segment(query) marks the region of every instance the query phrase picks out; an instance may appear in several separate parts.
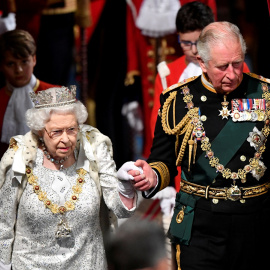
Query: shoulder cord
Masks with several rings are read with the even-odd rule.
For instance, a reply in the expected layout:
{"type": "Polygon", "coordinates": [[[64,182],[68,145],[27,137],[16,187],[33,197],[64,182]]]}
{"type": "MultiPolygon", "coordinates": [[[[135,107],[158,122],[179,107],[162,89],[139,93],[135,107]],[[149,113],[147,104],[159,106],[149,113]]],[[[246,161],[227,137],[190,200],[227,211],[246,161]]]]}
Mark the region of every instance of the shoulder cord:
{"type": "Polygon", "coordinates": [[[189,138],[193,130],[194,126],[192,122],[193,117],[198,115],[199,110],[198,108],[194,108],[190,109],[180,122],[175,126],[175,103],[176,99],[177,91],[173,91],[170,95],[166,100],[163,106],[161,118],[162,126],[166,134],[172,135],[176,135],[176,141],[175,150],[177,155],[177,151],[179,144],[179,135],[185,134],[184,138],[182,142],[181,146],[176,162],[176,166],[179,166],[181,164],[184,154],[188,141],[189,138]],[[174,101],[173,112],[173,121],[174,127],[172,130],[170,127],[168,114],[169,116],[169,111],[172,101],[174,101]]]}

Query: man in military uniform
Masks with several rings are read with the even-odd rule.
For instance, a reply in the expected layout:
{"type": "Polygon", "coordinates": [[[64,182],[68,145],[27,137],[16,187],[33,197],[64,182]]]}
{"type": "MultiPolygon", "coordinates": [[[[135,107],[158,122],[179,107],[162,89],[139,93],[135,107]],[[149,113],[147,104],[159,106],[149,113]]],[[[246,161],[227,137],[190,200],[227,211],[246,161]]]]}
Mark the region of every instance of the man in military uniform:
{"type": "Polygon", "coordinates": [[[205,27],[200,36],[197,44],[198,52],[198,60],[203,72],[201,76],[191,78],[186,81],[169,87],[161,96],[161,108],[157,121],[152,149],[148,161],[138,160],[133,165],[142,168],[143,174],[133,168],[124,168],[133,178],[134,188],[143,191],[144,198],[149,198],[172,183],[177,172],[176,167],[181,165],[182,171],[181,189],[176,198],[175,209],[168,234],[175,246],[178,265],[182,270],[197,269],[217,270],[222,269],[262,269],[267,267],[270,237],[269,230],[270,226],[269,169],[269,161],[270,157],[268,140],[270,119],[270,80],[254,74],[243,74],[243,65],[246,48],[245,42],[237,26],[227,22],[214,22],[205,27]]]}

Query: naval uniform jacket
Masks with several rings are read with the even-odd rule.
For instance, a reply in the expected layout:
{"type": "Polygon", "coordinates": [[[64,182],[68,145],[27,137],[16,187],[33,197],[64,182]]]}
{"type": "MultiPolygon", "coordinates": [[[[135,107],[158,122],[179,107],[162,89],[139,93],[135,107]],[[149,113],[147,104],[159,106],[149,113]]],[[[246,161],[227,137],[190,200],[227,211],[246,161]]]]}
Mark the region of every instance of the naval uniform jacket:
{"type": "MultiPolygon", "coordinates": [[[[223,95],[216,93],[212,87],[203,82],[204,75],[188,79],[185,83],[179,83],[172,86],[162,93],[160,98],[161,106],[155,129],[155,135],[150,155],[147,161],[158,175],[159,181],[158,185],[149,195],[143,194],[148,199],[167,186],[173,184],[174,178],[177,173],[176,162],[179,151],[184,135],[179,135],[179,143],[177,149],[176,135],[166,134],[162,126],[161,117],[164,103],[170,96],[172,92],[176,92],[175,104],[172,102],[170,107],[166,113],[171,129],[179,123],[188,112],[187,104],[183,100],[182,90],[184,86],[188,87],[193,97],[192,100],[195,107],[200,109],[200,114],[206,119],[203,123],[205,134],[212,143],[217,136],[224,128],[231,117],[222,119],[219,112],[222,108],[223,95]]],[[[197,173],[202,181],[196,183],[200,185],[220,188],[229,187],[233,184],[233,180],[229,178],[225,179],[220,172],[212,179],[208,179],[208,172],[216,169],[208,165],[204,171],[197,167],[197,162],[200,156],[206,154],[201,148],[201,142],[198,140],[195,163],[191,158],[190,170],[188,170],[189,145],[186,146],[181,165],[182,172],[185,179],[190,182],[194,182],[194,175],[197,173]]],[[[248,198],[243,204],[240,201],[222,200],[215,204],[211,200],[193,196],[197,201],[197,205],[204,205],[208,210],[232,213],[233,212],[246,212],[255,211],[259,204],[260,200],[270,193],[252,198],[248,198]]],[[[229,168],[233,172],[237,172],[249,163],[250,158],[253,158],[256,151],[248,140],[252,133],[255,126],[260,132],[264,125],[264,121],[254,121],[254,127],[244,133],[244,140],[229,160],[227,164],[223,164],[225,168],[229,168]]],[[[227,101],[229,102],[228,109],[231,110],[231,103],[232,99],[243,99],[247,98],[247,93],[252,92],[253,98],[262,99],[262,86],[269,88],[269,80],[263,78],[254,74],[248,74],[243,74],[243,79],[239,86],[227,96],[227,101]]],[[[240,179],[236,179],[236,185],[240,188],[260,185],[269,181],[270,167],[269,158],[270,160],[269,144],[269,140],[265,143],[266,149],[263,153],[261,160],[266,168],[263,176],[258,180],[249,172],[246,176],[246,182],[242,183],[240,179]]],[[[234,130],[224,135],[229,140],[235,140],[239,135],[243,135],[241,127],[236,133],[234,130]]],[[[222,143],[224,154],[232,150],[222,143]]],[[[245,121],[241,122],[233,122],[233,124],[245,126],[245,121]]],[[[222,160],[222,155],[217,157],[222,160]]]]}

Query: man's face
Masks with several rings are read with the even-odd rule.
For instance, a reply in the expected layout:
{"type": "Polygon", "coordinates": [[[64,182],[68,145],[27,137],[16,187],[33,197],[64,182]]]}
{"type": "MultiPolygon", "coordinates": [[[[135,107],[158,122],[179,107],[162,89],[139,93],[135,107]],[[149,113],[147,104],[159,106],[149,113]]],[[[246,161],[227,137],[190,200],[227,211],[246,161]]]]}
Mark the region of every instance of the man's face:
{"type": "Polygon", "coordinates": [[[198,39],[201,32],[200,30],[196,30],[196,31],[184,33],[179,32],[178,34],[180,42],[181,42],[180,45],[186,57],[187,64],[191,62],[196,63],[197,63],[197,59],[196,56],[198,52],[197,53],[197,48],[195,44],[193,45],[187,43],[193,42],[191,43],[196,43],[198,39]]]}
{"type": "Polygon", "coordinates": [[[29,56],[25,58],[15,58],[9,50],[5,54],[5,58],[1,64],[1,70],[4,74],[5,78],[12,86],[17,87],[22,87],[29,83],[33,72],[34,67],[36,63],[36,57],[34,56],[29,56]]]}
{"type": "Polygon", "coordinates": [[[241,81],[243,76],[243,67],[244,57],[242,53],[241,46],[239,42],[235,43],[235,42],[231,40],[227,40],[224,42],[212,47],[210,55],[211,59],[208,63],[204,63],[198,55],[198,61],[204,73],[207,73],[208,78],[217,92],[222,93],[227,93],[231,92],[237,88],[241,81]]]}

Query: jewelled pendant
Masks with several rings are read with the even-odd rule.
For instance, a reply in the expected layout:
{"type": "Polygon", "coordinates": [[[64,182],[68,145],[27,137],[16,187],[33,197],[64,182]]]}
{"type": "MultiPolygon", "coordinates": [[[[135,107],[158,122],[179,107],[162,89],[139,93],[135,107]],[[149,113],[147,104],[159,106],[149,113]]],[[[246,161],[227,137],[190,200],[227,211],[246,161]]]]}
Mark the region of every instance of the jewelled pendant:
{"type": "Polygon", "coordinates": [[[222,96],[224,97],[224,101],[222,103],[221,101],[222,108],[223,109],[218,111],[220,112],[219,116],[222,116],[222,119],[226,118],[227,120],[229,115],[230,117],[230,110],[228,110],[228,107],[227,107],[229,103],[226,99],[226,95],[222,96]]]}
{"type": "Polygon", "coordinates": [[[64,216],[62,215],[61,219],[57,226],[57,230],[55,234],[55,237],[58,239],[63,239],[71,237],[71,229],[68,224],[64,216]]]}

